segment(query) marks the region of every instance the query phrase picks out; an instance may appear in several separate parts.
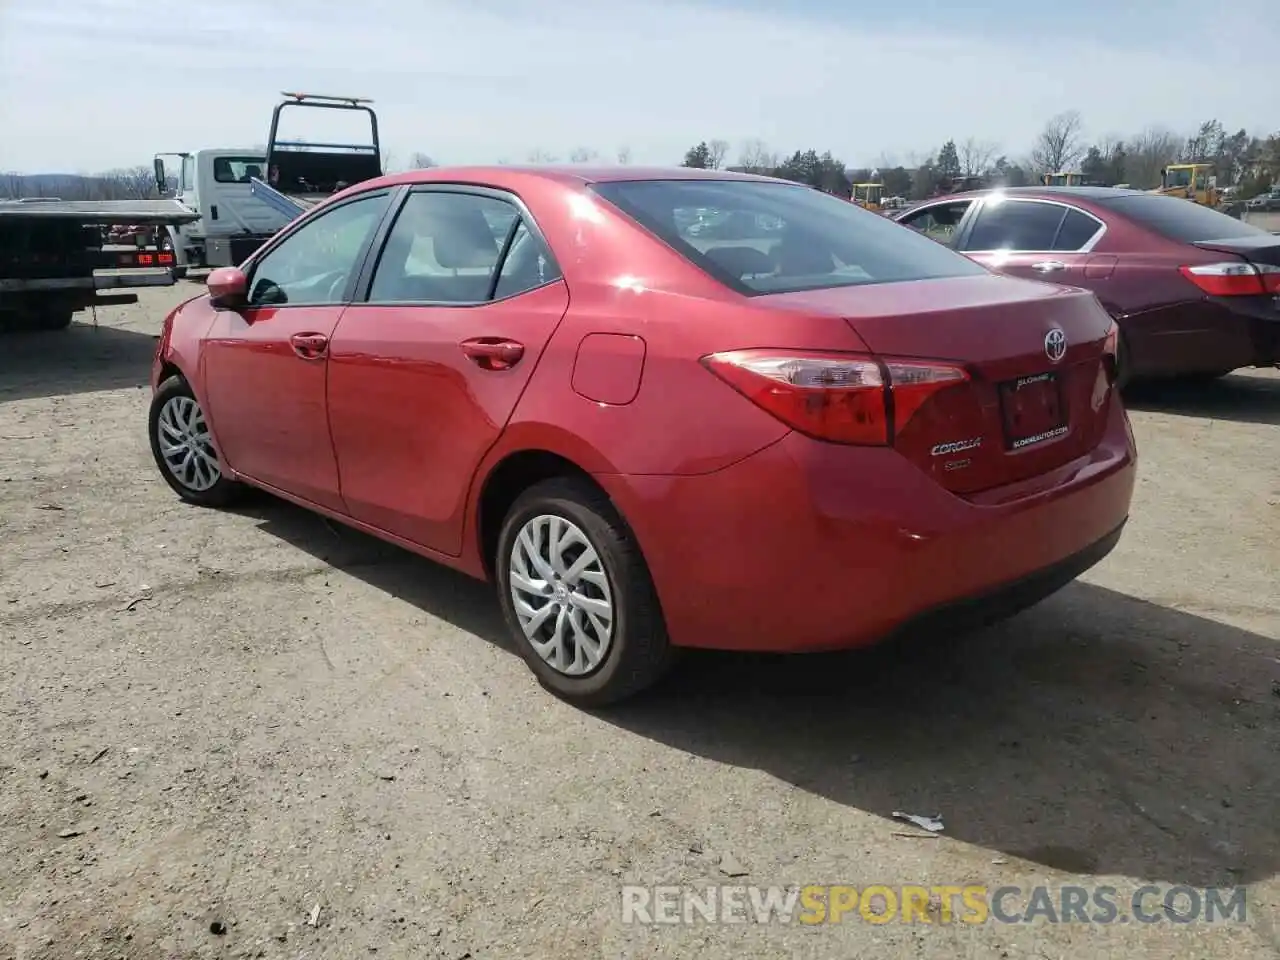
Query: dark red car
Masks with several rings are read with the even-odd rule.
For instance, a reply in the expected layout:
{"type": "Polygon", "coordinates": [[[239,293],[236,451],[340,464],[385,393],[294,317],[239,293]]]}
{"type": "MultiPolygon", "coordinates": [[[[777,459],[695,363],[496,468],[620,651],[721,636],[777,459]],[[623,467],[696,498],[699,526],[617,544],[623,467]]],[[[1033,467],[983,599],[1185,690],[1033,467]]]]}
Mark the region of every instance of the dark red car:
{"type": "Polygon", "coordinates": [[[494,580],[515,643],[542,682],[561,697],[596,705],[635,693],[660,675],[674,646],[793,652],[858,646],[922,624],[951,631],[1011,613],[1057,589],[1108,554],[1127,519],[1135,477],[1135,444],[1115,384],[1115,325],[1088,292],[1002,277],[884,218],[802,185],[724,172],[493,168],[417,170],[357,185],[296,221],[240,267],[215,271],[202,295],[165,319],[154,366],[149,432],[156,463],[170,486],[193,504],[222,505],[246,482],[478,577],[494,580]],[[701,238],[693,225],[726,217],[758,228],[701,238]]]}
{"type": "Polygon", "coordinates": [[[1126,189],[1081,187],[1049,188],[1038,187],[970,192],[930,201],[895,215],[894,219],[928,234],[1000,273],[1079,286],[1091,290],[1119,324],[1125,376],[1134,378],[1217,377],[1246,366],[1270,367],[1280,363],[1280,237],[1193,202],[1126,189]]]}

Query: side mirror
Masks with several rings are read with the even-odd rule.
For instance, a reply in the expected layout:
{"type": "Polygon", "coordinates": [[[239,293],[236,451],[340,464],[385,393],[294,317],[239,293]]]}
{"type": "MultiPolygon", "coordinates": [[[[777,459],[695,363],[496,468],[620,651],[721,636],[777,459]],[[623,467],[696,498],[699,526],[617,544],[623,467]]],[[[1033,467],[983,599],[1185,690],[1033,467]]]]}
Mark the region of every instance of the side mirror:
{"type": "Polygon", "coordinates": [[[156,157],[153,162],[153,167],[158,194],[163,197],[165,195],[167,186],[163,159],[156,157]]]}
{"type": "Polygon", "coordinates": [[[248,280],[246,274],[237,267],[224,267],[213,271],[209,276],[206,284],[210,297],[210,303],[217,309],[238,310],[247,305],[247,296],[248,280]]]}

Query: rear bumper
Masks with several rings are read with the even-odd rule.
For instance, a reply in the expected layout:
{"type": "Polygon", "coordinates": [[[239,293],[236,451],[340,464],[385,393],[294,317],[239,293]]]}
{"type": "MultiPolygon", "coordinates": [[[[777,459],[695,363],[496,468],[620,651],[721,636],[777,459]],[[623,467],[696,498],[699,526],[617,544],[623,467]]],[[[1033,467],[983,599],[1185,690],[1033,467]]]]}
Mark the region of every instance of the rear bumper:
{"type": "Polygon", "coordinates": [[[1125,336],[1133,376],[1141,378],[1159,378],[1202,373],[1217,373],[1250,367],[1270,367],[1280,363],[1280,297],[1212,298],[1184,303],[1123,318],[1119,323],[1125,336]]]}
{"type": "Polygon", "coordinates": [[[1034,480],[969,499],[951,494],[892,450],[845,447],[815,442],[794,434],[727,469],[699,477],[597,477],[630,522],[650,567],[673,643],[682,646],[779,652],[836,649],[868,645],[903,631],[954,629],[1010,614],[1058,589],[1109,553],[1127,518],[1135,482],[1136,453],[1124,411],[1113,402],[1104,441],[1089,454],[1034,480]]]}

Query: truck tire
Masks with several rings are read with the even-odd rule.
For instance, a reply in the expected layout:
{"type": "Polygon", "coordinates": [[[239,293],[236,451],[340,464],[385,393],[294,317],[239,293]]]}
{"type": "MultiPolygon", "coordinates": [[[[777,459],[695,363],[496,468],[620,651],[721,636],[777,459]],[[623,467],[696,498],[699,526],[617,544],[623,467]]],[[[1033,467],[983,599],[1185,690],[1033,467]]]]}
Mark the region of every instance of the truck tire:
{"type": "Polygon", "coordinates": [[[19,309],[0,314],[0,326],[9,331],[24,332],[57,331],[67,328],[72,321],[74,313],[73,309],[55,304],[46,305],[37,303],[33,306],[24,306],[19,309]]]}
{"type": "Polygon", "coordinates": [[[33,318],[31,329],[43,331],[53,331],[66,329],[71,323],[75,312],[69,308],[49,308],[41,312],[33,318]]]}

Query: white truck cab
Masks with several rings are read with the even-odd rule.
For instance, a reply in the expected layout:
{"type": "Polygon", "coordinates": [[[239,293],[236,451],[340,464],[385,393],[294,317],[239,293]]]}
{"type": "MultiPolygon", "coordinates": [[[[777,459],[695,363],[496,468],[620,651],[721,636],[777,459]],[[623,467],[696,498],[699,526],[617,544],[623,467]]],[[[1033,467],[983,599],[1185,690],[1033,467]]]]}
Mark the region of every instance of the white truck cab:
{"type": "Polygon", "coordinates": [[[250,149],[218,148],[186,152],[157,154],[154,163],[157,182],[163,196],[171,194],[181,203],[200,214],[200,220],[168,230],[178,269],[239,265],[272,235],[287,224],[290,218],[253,195],[251,178],[262,179],[266,159],[264,153],[250,149]],[[164,158],[171,158],[176,169],[166,168],[164,158]]]}

